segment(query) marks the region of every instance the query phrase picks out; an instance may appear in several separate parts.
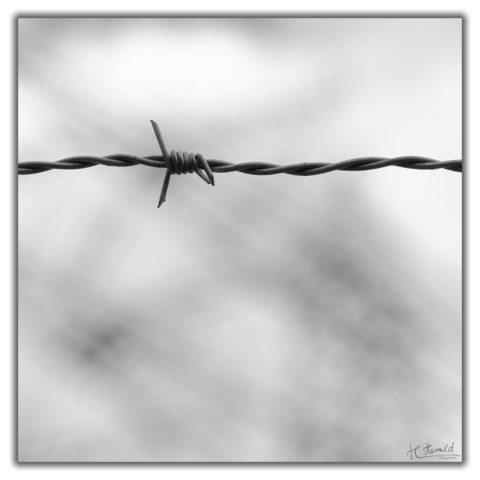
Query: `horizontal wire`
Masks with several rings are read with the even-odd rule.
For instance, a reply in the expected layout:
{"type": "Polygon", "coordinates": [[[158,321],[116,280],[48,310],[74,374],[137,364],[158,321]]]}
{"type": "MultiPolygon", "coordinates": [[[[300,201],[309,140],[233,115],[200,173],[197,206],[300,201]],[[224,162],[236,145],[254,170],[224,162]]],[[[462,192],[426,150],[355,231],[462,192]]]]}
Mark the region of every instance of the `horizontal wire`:
{"type": "MultiPolygon", "coordinates": [[[[462,160],[439,161],[431,158],[416,156],[403,156],[394,158],[378,157],[361,157],[333,163],[315,162],[286,165],[258,162],[249,162],[236,164],[220,160],[207,159],[206,161],[212,172],[218,173],[239,172],[252,175],[264,175],[285,174],[299,176],[309,176],[323,174],[337,170],[348,171],[362,171],[394,166],[411,169],[424,170],[444,169],[457,172],[462,172],[462,160]]],[[[156,168],[167,168],[167,164],[162,155],[154,155],[142,157],[126,154],[114,154],[101,157],[95,156],[80,156],[70,157],[54,162],[19,162],[18,167],[18,175],[36,174],[52,170],[73,170],[87,168],[99,165],[118,167],[129,167],[135,165],[143,165],[156,168]]]]}

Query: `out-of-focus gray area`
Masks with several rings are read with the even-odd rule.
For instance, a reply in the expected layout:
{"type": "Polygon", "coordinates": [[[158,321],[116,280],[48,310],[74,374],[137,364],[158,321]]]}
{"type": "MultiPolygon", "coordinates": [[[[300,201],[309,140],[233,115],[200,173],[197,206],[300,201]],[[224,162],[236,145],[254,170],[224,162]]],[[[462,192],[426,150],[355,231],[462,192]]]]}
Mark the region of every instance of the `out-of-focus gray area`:
{"type": "MultiPolygon", "coordinates": [[[[338,172],[307,178],[282,175],[259,177],[239,173],[217,174],[214,189],[194,175],[172,176],[166,204],[155,209],[165,171],[145,167],[113,168],[100,166],[79,171],[56,171],[19,177],[18,228],[18,453],[20,461],[283,461],[287,462],[408,461],[409,445],[453,445],[461,455],[461,174],[445,171],[412,171],[395,167],[369,172],[338,172]]],[[[36,19],[18,20],[19,161],[53,161],[73,155],[161,154],[148,120],[159,122],[168,148],[201,153],[207,158],[278,163],[338,161],[361,156],[423,155],[442,160],[461,158],[461,19],[36,19]]]]}

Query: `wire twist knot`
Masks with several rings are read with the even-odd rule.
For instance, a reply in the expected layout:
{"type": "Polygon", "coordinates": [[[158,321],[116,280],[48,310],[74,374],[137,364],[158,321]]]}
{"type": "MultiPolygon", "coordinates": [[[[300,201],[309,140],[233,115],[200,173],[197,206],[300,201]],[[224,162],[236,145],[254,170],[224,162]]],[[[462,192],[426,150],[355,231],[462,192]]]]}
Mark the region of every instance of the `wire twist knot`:
{"type": "Polygon", "coordinates": [[[152,125],[166,165],[167,171],[165,175],[161,193],[157,208],[161,206],[165,201],[171,174],[178,174],[195,173],[208,184],[214,186],[214,178],[210,167],[203,155],[177,151],[172,150],[169,155],[157,123],[151,120],[152,125]]]}
{"type": "Polygon", "coordinates": [[[170,169],[167,163],[167,170],[172,174],[176,174],[197,173],[206,183],[214,185],[213,175],[207,162],[201,154],[194,154],[186,152],[174,151],[172,150],[169,157],[170,163],[170,169]],[[207,172],[207,175],[203,172],[207,172]]]}

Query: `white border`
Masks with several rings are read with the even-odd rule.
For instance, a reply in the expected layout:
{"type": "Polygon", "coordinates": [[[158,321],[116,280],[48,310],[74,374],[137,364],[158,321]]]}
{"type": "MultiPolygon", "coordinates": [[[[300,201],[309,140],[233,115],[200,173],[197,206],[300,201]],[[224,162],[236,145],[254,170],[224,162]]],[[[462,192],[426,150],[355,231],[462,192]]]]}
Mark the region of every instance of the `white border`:
{"type": "Polygon", "coordinates": [[[480,317],[478,302],[474,297],[480,292],[478,277],[479,256],[474,246],[480,244],[478,223],[480,215],[474,215],[474,205],[480,205],[480,191],[477,165],[480,161],[479,136],[478,89],[474,85],[480,85],[479,65],[480,57],[480,18],[478,1],[428,1],[424,0],[384,1],[341,1],[329,2],[296,0],[296,2],[252,0],[230,2],[210,1],[119,1],[85,0],[78,2],[45,1],[38,3],[31,1],[4,1],[0,4],[2,76],[0,74],[2,101],[1,127],[3,153],[0,163],[1,192],[2,198],[0,205],[2,231],[1,240],[1,301],[2,313],[0,323],[2,344],[0,362],[2,392],[1,396],[0,477],[7,479],[33,475],[37,479],[68,475],[69,479],[81,478],[85,475],[102,478],[110,473],[119,479],[130,478],[134,470],[136,475],[207,478],[216,477],[241,478],[246,475],[255,478],[263,478],[270,474],[279,479],[300,475],[318,479],[328,471],[328,478],[339,478],[346,474],[369,478],[402,478],[406,475],[415,477],[432,476],[439,479],[461,476],[480,478],[478,468],[480,453],[476,430],[479,415],[473,405],[480,405],[478,377],[474,367],[480,364],[480,349],[477,345],[480,317]],[[467,107],[467,125],[464,158],[468,163],[468,175],[465,180],[467,213],[465,220],[466,259],[464,265],[467,274],[464,292],[466,300],[465,309],[467,364],[466,379],[467,389],[465,426],[467,434],[465,441],[467,462],[461,466],[451,464],[438,466],[424,465],[320,465],[304,466],[300,465],[192,466],[124,466],[120,465],[94,466],[21,466],[13,462],[14,451],[13,434],[15,408],[14,401],[14,318],[13,289],[14,226],[14,163],[15,159],[14,118],[14,16],[27,13],[42,14],[56,13],[75,14],[140,14],[185,13],[265,14],[328,15],[337,14],[368,15],[463,14],[466,18],[467,72],[467,88],[465,100],[467,107]]]}

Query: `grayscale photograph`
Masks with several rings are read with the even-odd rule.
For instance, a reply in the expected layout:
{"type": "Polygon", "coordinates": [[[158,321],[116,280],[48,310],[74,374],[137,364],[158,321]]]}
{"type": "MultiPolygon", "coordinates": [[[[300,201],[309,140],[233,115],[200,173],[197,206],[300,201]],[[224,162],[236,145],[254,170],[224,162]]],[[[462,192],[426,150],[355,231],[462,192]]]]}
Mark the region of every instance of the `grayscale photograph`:
{"type": "Polygon", "coordinates": [[[16,456],[19,463],[360,463],[443,464],[463,462],[462,333],[462,104],[464,19],[460,17],[47,17],[19,15],[16,20],[18,155],[16,373],[16,456]]]}

